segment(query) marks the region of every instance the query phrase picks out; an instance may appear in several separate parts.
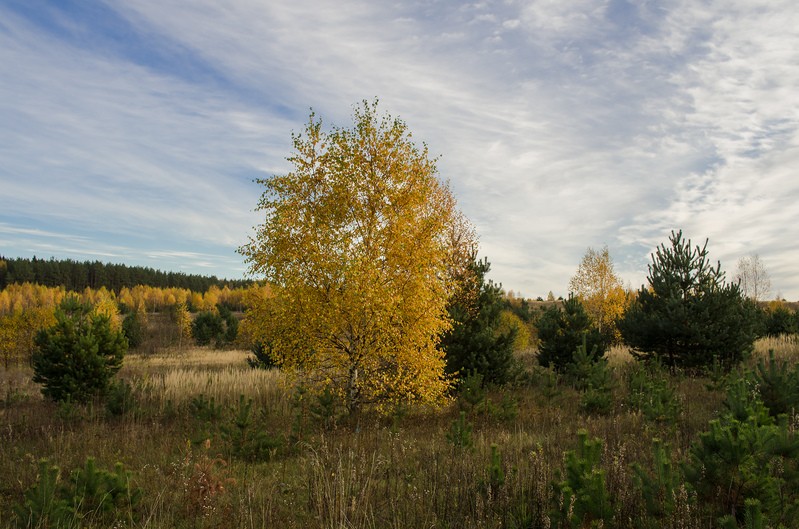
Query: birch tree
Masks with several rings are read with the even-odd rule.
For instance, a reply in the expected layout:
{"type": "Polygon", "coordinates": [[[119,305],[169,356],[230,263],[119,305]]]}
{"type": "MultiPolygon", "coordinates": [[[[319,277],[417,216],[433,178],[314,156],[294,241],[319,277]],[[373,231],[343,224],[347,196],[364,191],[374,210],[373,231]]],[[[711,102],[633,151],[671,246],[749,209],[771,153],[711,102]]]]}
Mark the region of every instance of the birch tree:
{"type": "Polygon", "coordinates": [[[328,133],[313,112],[302,134],[294,134],[289,173],[258,180],[265,188],[258,205],[265,219],[249,242],[240,248],[252,274],[261,277],[270,285],[271,296],[257,297],[249,310],[247,327],[254,340],[267,344],[280,367],[318,389],[327,388],[338,394],[351,414],[368,405],[384,411],[399,402],[441,403],[450,385],[438,337],[451,326],[445,307],[454,289],[455,268],[467,261],[462,253],[474,240],[463,240],[462,220],[449,187],[438,178],[437,169],[426,148],[415,145],[405,122],[387,115],[379,116],[376,102],[356,106],[352,128],[333,127],[328,133]]]}

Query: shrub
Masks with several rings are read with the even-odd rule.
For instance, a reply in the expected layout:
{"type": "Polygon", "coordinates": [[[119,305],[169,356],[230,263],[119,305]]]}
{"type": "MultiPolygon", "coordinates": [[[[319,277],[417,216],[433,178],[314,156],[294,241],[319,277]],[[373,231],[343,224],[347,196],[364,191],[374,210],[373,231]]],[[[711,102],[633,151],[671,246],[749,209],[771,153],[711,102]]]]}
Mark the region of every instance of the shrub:
{"type": "Polygon", "coordinates": [[[81,303],[73,296],[63,300],[56,312],[56,324],[52,327],[41,331],[35,338],[36,350],[33,356],[34,382],[43,384],[42,394],[55,401],[85,402],[95,395],[105,395],[111,379],[120,368],[128,344],[122,333],[112,329],[109,317],[94,313],[90,305],[81,303]]]}
{"type": "Polygon", "coordinates": [[[223,305],[218,305],[216,311],[206,311],[199,313],[192,323],[191,328],[192,335],[195,341],[199,345],[208,345],[212,343],[217,347],[221,347],[227,344],[234,342],[238,333],[238,321],[231,311],[223,305]]]}
{"type": "Polygon", "coordinates": [[[241,394],[237,405],[232,411],[233,415],[229,423],[223,424],[220,428],[222,438],[228,446],[232,456],[251,461],[266,461],[272,458],[282,444],[281,440],[270,436],[262,425],[256,425],[251,415],[253,399],[247,399],[241,394]]]}
{"type": "Polygon", "coordinates": [[[224,323],[225,329],[223,337],[224,343],[233,343],[236,339],[238,335],[238,330],[239,324],[238,320],[229,308],[223,304],[219,304],[217,307],[219,314],[224,323]]]}
{"type": "Polygon", "coordinates": [[[83,468],[75,469],[64,482],[60,482],[60,469],[45,460],[40,460],[38,481],[26,491],[24,503],[15,505],[15,512],[19,520],[28,527],[75,527],[82,526],[81,521],[105,522],[105,527],[120,518],[119,514],[123,512],[128,522],[133,522],[133,510],[140,501],[141,491],[131,483],[131,472],[125,470],[121,463],[116,464],[112,472],[97,467],[93,458],[88,457],[83,468]]]}
{"type": "Polygon", "coordinates": [[[574,352],[585,343],[586,351],[590,351],[593,359],[597,360],[603,357],[607,347],[607,343],[598,330],[592,326],[590,318],[578,298],[571,296],[563,304],[563,309],[557,306],[553,306],[545,310],[538,322],[538,334],[540,342],[538,359],[540,364],[545,367],[551,366],[558,372],[565,372],[568,365],[572,363],[574,352]]]}
{"type": "Polygon", "coordinates": [[[122,329],[128,342],[129,347],[133,349],[138,348],[141,344],[144,338],[144,331],[142,314],[138,311],[132,311],[126,315],[122,322],[122,329]]]}
{"type": "Polygon", "coordinates": [[[736,283],[727,283],[719,262],[714,268],[708,260],[707,241],[704,247],[691,247],[691,240],[683,240],[681,231],[671,234],[669,248],[662,244],[652,257],[648,277],[649,287],[640,289],[635,300],[619,323],[623,338],[633,349],[633,355],[640,359],[657,358],[672,367],[695,368],[709,366],[716,360],[729,367],[738,362],[752,351],[757,321],[756,306],[752,301],[745,299],[736,283]]]}
{"type": "Polygon", "coordinates": [[[212,341],[217,344],[221,344],[224,340],[225,332],[225,328],[224,321],[218,313],[210,311],[205,311],[198,314],[192,323],[192,335],[197,345],[209,345],[212,341]]]}
{"type": "Polygon", "coordinates": [[[467,421],[465,412],[461,411],[458,418],[451,424],[449,429],[446,433],[446,440],[456,448],[465,449],[472,449],[473,445],[473,439],[472,437],[473,427],[471,423],[467,421]]]}
{"type": "Polygon", "coordinates": [[[747,510],[747,500],[758,500],[762,506],[762,515],[771,527],[787,526],[799,517],[799,439],[784,415],[776,422],[768,413],[757,393],[752,391],[746,380],[739,378],[728,386],[727,406],[731,411],[710,422],[710,430],[700,434],[699,439],[692,444],[684,469],[686,479],[696,491],[700,502],[713,506],[716,516],[731,516],[741,522],[747,510]]]}
{"type": "Polygon", "coordinates": [[[120,416],[129,413],[136,409],[137,403],[132,387],[126,380],[118,380],[110,385],[105,404],[106,410],[110,416],[120,416]]]}
{"type": "Polygon", "coordinates": [[[580,408],[583,412],[590,414],[608,414],[612,409],[613,403],[612,392],[614,380],[606,358],[596,356],[596,346],[589,353],[585,340],[582,345],[578,346],[573,354],[571,363],[566,366],[568,379],[575,388],[581,391],[580,408]]]}
{"type": "Polygon", "coordinates": [[[647,471],[638,463],[632,463],[635,485],[641,492],[647,513],[656,518],[664,518],[674,513],[677,491],[682,483],[682,475],[674,465],[669,455],[669,445],[658,438],[652,440],[654,457],[652,471],[647,471]]]}
{"type": "Polygon", "coordinates": [[[799,319],[796,312],[792,311],[788,308],[783,306],[777,306],[771,310],[767,311],[765,317],[765,334],[769,336],[777,336],[787,334],[796,334],[799,330],[799,319]]]}
{"type": "Polygon", "coordinates": [[[782,360],[777,360],[772,349],[767,360],[761,359],[749,376],[753,382],[763,403],[768,409],[770,415],[775,417],[782,414],[799,413],[799,365],[795,364],[789,367],[788,361],[782,360]]]}
{"type": "Polygon", "coordinates": [[[666,375],[658,364],[643,366],[632,366],[627,375],[628,396],[627,401],[630,407],[640,411],[647,420],[669,424],[675,424],[682,410],[680,402],[675,393],[675,388],[670,384],[666,375]]]}
{"type": "Polygon", "coordinates": [[[599,439],[589,440],[587,430],[579,430],[578,435],[579,446],[576,451],[566,451],[565,456],[565,474],[563,479],[552,484],[553,492],[551,518],[562,527],[592,527],[599,522],[605,526],[610,523],[613,512],[613,505],[605,483],[605,471],[599,468],[603,443],[599,439]]]}

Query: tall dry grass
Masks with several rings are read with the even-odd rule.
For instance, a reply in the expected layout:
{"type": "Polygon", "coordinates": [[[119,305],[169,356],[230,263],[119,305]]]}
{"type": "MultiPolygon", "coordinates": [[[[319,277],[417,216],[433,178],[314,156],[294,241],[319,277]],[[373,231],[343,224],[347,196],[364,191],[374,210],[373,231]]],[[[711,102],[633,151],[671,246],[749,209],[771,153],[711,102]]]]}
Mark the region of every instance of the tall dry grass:
{"type": "Polygon", "coordinates": [[[799,336],[795,335],[783,335],[775,337],[765,337],[755,342],[755,348],[754,355],[755,359],[760,358],[767,358],[770,351],[774,352],[775,358],[782,360],[793,361],[799,361],[799,336]]]}
{"type": "Polygon", "coordinates": [[[153,374],[130,380],[141,394],[152,400],[159,401],[162,405],[169,400],[174,405],[182,405],[201,394],[209,398],[214,398],[218,404],[231,404],[242,395],[262,404],[275,404],[284,402],[285,389],[284,376],[277,370],[251,369],[247,367],[225,367],[221,369],[206,370],[189,367],[171,367],[153,374]]]}
{"type": "MultiPolygon", "coordinates": [[[[457,401],[437,412],[410,411],[410,415],[389,419],[365,414],[358,423],[327,431],[306,413],[310,406],[298,410],[280,372],[250,369],[245,362],[246,352],[195,348],[184,351],[169,350],[153,355],[128,355],[120,375],[132,385],[139,409],[129,415],[109,418],[98,404],[75,414],[41,399],[37,386],[29,382],[30,370],[0,373],[1,391],[16,395],[0,412],[0,526],[11,526],[11,507],[36,480],[36,460],[45,456],[66,471],[82,465],[87,456],[94,456],[102,466],[110,469],[117,460],[125,464],[144,493],[136,527],[285,527],[328,529],[390,527],[460,528],[545,527],[551,522],[553,484],[564,469],[564,452],[577,446],[577,431],[582,428],[603,441],[602,464],[609,493],[617,503],[612,527],[640,528],[646,515],[630,466],[635,461],[647,466],[652,460],[652,438],[659,437],[670,443],[676,462],[721,409],[722,393],[708,388],[706,379],[669,374],[684,408],[675,424],[652,423],[626,404],[625,370],[634,368],[627,348],[613,348],[608,354],[616,379],[613,410],[606,416],[580,413],[578,392],[561,381],[549,388],[535,377],[516,387],[490,391],[488,395],[496,407],[507,396],[517,401],[518,415],[510,421],[485,412],[469,412],[468,419],[473,426],[473,449],[460,449],[447,441],[447,432],[461,411],[457,401]],[[224,407],[220,423],[232,425],[239,394],[254,400],[253,418],[267,417],[257,425],[285,441],[275,457],[267,460],[236,459],[222,435],[191,415],[191,400],[202,394],[224,407]],[[492,444],[498,447],[504,479],[497,482],[490,470],[492,444]],[[306,430],[300,442],[292,439],[299,421],[306,430]]],[[[712,528],[714,521],[686,496],[670,518],[660,520],[663,527],[712,528]]],[[[758,340],[755,356],[766,355],[771,348],[782,357],[799,360],[799,347],[793,338],[758,340]]]]}

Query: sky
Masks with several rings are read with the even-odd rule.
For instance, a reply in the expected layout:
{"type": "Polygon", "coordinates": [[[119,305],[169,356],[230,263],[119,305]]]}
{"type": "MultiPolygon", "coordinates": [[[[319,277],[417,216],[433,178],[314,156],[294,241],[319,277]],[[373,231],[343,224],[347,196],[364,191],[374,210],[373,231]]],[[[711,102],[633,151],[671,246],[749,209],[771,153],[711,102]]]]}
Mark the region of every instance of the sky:
{"type": "Polygon", "coordinates": [[[799,300],[799,9],[793,0],[531,0],[527,1],[237,0],[1,0],[0,5],[0,256],[96,260],[232,278],[244,277],[248,269],[236,249],[252,236],[263,215],[255,210],[262,188],[253,180],[290,171],[291,134],[302,131],[311,109],[328,125],[350,126],[354,105],[379,97],[381,110],[404,119],[417,142],[425,142],[466,215],[475,226],[494,281],[524,297],[568,294],[568,283],[588,248],[607,248],[624,283],[636,289],[645,281],[652,252],[676,230],[707,248],[731,278],[740,257],[758,254],[772,280],[771,296],[799,300]]]}

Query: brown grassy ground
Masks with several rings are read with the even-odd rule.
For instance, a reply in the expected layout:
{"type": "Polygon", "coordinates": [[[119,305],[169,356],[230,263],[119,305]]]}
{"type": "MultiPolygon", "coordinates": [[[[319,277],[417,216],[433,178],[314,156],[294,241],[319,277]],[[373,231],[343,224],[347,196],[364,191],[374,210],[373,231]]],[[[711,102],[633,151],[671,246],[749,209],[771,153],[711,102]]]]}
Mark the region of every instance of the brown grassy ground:
{"type": "MultiPolygon", "coordinates": [[[[473,426],[473,449],[460,449],[447,440],[447,434],[462,408],[456,400],[443,410],[400,410],[392,417],[364,416],[357,426],[342,420],[328,430],[312,416],[313,396],[293,394],[276,371],[252,370],[246,365],[244,352],[203,349],[127,357],[119,376],[130,383],[139,406],[123,416],[110,416],[99,403],[84,407],[57,405],[42,399],[28,369],[15,368],[0,373],[0,527],[24,527],[11,508],[37,480],[37,462],[44,457],[61,468],[61,479],[91,456],[106,469],[121,461],[144,496],[131,515],[88,516],[78,525],[88,527],[128,526],[153,528],[196,527],[408,528],[547,527],[552,506],[552,486],[563,466],[564,451],[576,448],[579,428],[603,441],[602,463],[608,491],[614,500],[613,527],[642,527],[646,513],[630,467],[633,462],[650,464],[653,437],[669,441],[674,458],[680,458],[721,407],[722,394],[707,387],[708,380],[675,375],[671,378],[684,411],[673,424],[650,422],[626,404],[625,372],[633,365],[626,349],[616,348],[608,354],[617,384],[611,413],[594,417],[580,412],[578,392],[562,383],[554,384],[548,373],[528,370],[526,378],[514,387],[489,392],[494,411],[469,411],[466,418],[473,426]],[[253,400],[249,427],[244,430],[251,439],[263,432],[280,445],[254,455],[237,449],[230,436],[240,396],[253,400]],[[217,418],[202,421],[199,395],[219,408],[217,418]],[[497,447],[503,479],[499,481],[491,464],[492,444],[497,447]],[[500,411],[502,400],[516,403],[518,414],[500,411]]],[[[655,527],[714,527],[714,519],[685,497],[670,517],[656,520],[655,527]]],[[[758,342],[756,358],[773,349],[779,357],[797,361],[799,350],[796,340],[778,339],[758,342]]],[[[529,353],[522,361],[529,367],[533,363],[529,353]]]]}

